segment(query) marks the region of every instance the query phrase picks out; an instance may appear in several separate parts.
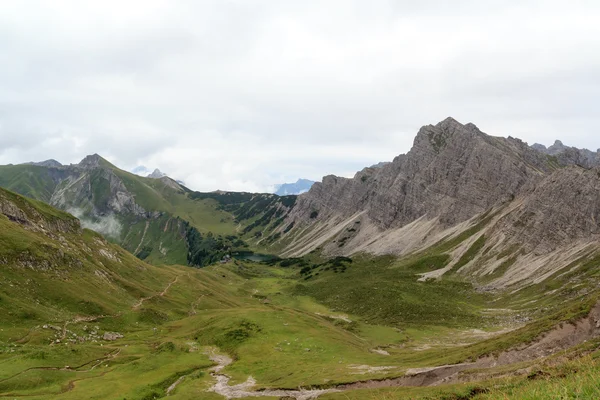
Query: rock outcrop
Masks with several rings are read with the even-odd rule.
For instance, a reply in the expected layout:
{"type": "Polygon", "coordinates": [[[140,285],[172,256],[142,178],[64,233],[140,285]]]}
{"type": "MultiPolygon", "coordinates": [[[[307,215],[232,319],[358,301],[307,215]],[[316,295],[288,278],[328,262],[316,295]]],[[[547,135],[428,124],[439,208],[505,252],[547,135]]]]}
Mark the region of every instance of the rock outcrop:
{"type": "Polygon", "coordinates": [[[148,178],[159,179],[167,176],[167,175],[158,169],[155,169],[152,173],[147,176],[148,178]]]}
{"type": "Polygon", "coordinates": [[[543,145],[537,143],[531,146],[535,150],[548,155],[555,157],[555,161],[561,165],[577,165],[586,168],[591,168],[596,166],[600,166],[600,151],[593,152],[587,149],[580,149],[573,147],[565,146],[560,140],[556,140],[554,144],[547,148],[543,145]]]}
{"type": "Polygon", "coordinates": [[[535,251],[541,253],[547,253],[558,249],[562,246],[580,240],[598,239],[600,235],[600,167],[588,169],[577,166],[569,166],[558,170],[547,176],[522,196],[522,204],[498,223],[498,229],[513,243],[517,243],[523,246],[526,252],[535,251]]]}
{"type": "Polygon", "coordinates": [[[8,191],[0,189],[0,214],[17,223],[31,230],[48,232],[53,233],[77,233],[81,231],[80,221],[71,215],[64,213],[57,214],[54,212],[49,211],[45,213],[40,212],[40,205],[32,203],[8,191]]]}
{"type": "Polygon", "coordinates": [[[472,124],[462,125],[451,117],[434,126],[430,125],[421,128],[410,151],[395,158],[393,162],[378,168],[366,168],[358,173],[351,179],[329,176],[324,177],[322,183],[316,183],[308,193],[300,197],[291,217],[306,223],[316,210],[320,218],[327,218],[333,215],[349,216],[365,209],[368,216],[380,229],[401,227],[423,217],[431,218],[438,217],[443,225],[450,226],[462,222],[497,205],[510,201],[518,195],[524,186],[533,184],[554,169],[546,156],[530,148],[523,142],[517,139],[492,137],[485,134],[472,124]]]}
{"type": "Polygon", "coordinates": [[[319,248],[329,255],[349,255],[359,252],[400,255],[423,250],[454,238],[463,237],[445,250],[453,256],[448,268],[428,275],[438,277],[452,268],[478,239],[480,250],[459,265],[461,272],[483,277],[502,267],[495,277],[503,285],[537,281],[593,253],[600,239],[600,171],[595,153],[565,146],[559,141],[549,148],[539,145],[530,146],[518,139],[488,136],[472,124],[462,124],[449,117],[436,125],[425,126],[420,129],[409,152],[378,168],[365,168],[350,179],[327,175],[307,193],[299,197],[280,232],[285,246],[283,256],[298,256],[319,248]]]}

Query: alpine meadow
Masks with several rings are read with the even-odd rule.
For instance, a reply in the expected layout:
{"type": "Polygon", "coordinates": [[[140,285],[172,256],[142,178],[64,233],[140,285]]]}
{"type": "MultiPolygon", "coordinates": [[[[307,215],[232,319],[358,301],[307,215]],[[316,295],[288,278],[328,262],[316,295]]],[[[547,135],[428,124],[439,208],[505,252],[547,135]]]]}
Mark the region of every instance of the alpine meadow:
{"type": "Polygon", "coordinates": [[[292,400],[600,400],[600,148],[597,132],[600,121],[600,1],[519,1],[303,0],[176,0],[23,0],[0,2],[0,372],[0,399],[55,400],[208,400],[251,399],[292,400]]]}

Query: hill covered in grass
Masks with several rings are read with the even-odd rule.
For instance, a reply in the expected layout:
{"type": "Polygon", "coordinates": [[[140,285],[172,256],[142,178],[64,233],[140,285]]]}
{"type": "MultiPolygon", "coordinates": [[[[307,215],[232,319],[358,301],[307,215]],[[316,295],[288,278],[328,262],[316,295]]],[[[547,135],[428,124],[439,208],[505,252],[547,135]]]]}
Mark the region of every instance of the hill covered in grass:
{"type": "Polygon", "coordinates": [[[255,247],[267,225],[281,223],[281,217],[287,213],[294,203],[295,197],[280,197],[268,194],[230,193],[224,192],[202,193],[191,191],[165,175],[158,178],[144,178],[119,169],[98,155],[85,157],[79,164],[64,166],[57,163],[47,163],[0,166],[0,186],[57,207],[78,217],[84,226],[99,232],[112,242],[119,244],[140,258],[154,264],[187,264],[201,266],[220,260],[223,256],[237,250],[249,250],[255,247]]]}
{"type": "Polygon", "coordinates": [[[586,275],[588,292],[573,290],[546,297],[542,285],[515,293],[481,293],[459,277],[433,282],[418,281],[419,273],[446,265],[448,256],[326,258],[317,251],[296,259],[275,259],[261,263],[237,260],[196,269],[183,266],[157,267],[146,263],[92,231],[82,228],[77,218],[47,205],[0,188],[0,395],[8,398],[57,399],[104,398],[153,399],[168,397],[187,399],[253,398],[260,394],[271,398],[376,399],[520,398],[551,393],[559,387],[580,398],[593,398],[597,393],[596,372],[600,309],[596,304],[596,274],[586,275]]]}

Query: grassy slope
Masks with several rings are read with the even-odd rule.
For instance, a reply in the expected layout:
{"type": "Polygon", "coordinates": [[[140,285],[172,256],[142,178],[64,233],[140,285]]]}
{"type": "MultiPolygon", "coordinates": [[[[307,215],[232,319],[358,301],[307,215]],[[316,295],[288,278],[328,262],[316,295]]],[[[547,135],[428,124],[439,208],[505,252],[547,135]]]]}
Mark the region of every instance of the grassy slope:
{"type": "MultiPolygon", "coordinates": [[[[559,320],[584,314],[592,300],[573,299],[569,313],[562,309],[554,315],[502,337],[459,347],[451,340],[460,339],[468,329],[494,323],[493,319],[483,321],[479,310],[494,304],[465,285],[454,281],[418,283],[414,274],[447,264],[447,258],[439,255],[405,260],[357,258],[352,262],[325,262],[315,255],[287,268],[239,262],[198,270],[182,267],[154,267],[144,263],[90,231],[56,234],[47,234],[28,229],[1,216],[0,229],[0,395],[41,399],[117,398],[146,399],[163,397],[168,386],[184,374],[188,376],[172,395],[173,399],[221,398],[205,391],[213,384],[207,368],[212,364],[203,352],[206,346],[217,346],[236,359],[225,371],[234,382],[244,382],[251,374],[261,387],[294,387],[310,385],[328,385],[359,380],[399,376],[408,368],[459,362],[529,340],[559,320]],[[126,336],[114,342],[68,341],[75,336],[84,337],[97,326],[98,332],[117,331],[126,336]],[[392,367],[386,370],[363,373],[359,365],[392,367]],[[415,350],[434,339],[446,343],[420,352],[415,350]],[[73,322],[76,317],[97,317],[94,321],[73,322]],[[375,348],[386,348],[388,356],[371,352],[375,348]],[[351,322],[336,318],[342,312],[351,322]],[[42,327],[47,324],[57,326],[59,330],[42,327]]],[[[537,398],[565,385],[571,393],[595,394],[597,364],[594,356],[578,360],[580,375],[562,374],[559,366],[543,366],[546,379],[524,380],[520,378],[486,384],[494,389],[480,398],[537,398]]],[[[459,398],[472,395],[473,383],[441,388],[400,388],[360,391],[328,395],[323,398],[459,398]]],[[[37,202],[3,191],[4,196],[31,214],[31,209],[47,220],[72,220],[69,215],[37,202]]]]}
{"type": "Polygon", "coordinates": [[[29,165],[7,165],[5,166],[0,166],[0,186],[29,197],[48,202],[54,190],[56,185],[51,177],[48,169],[44,167],[29,165]]]}
{"type": "MultiPolygon", "coordinates": [[[[100,159],[101,169],[95,169],[85,172],[91,188],[91,194],[68,200],[66,205],[82,210],[86,218],[98,223],[98,217],[89,215],[95,207],[101,214],[111,212],[107,204],[110,194],[110,185],[107,170],[118,178],[135,197],[135,201],[148,212],[160,211],[167,218],[179,218],[188,222],[202,234],[212,233],[224,236],[239,235],[249,239],[260,232],[271,229],[275,222],[280,221],[285,210],[279,205],[292,206],[295,200],[294,196],[281,197],[265,194],[233,193],[204,193],[176,190],[161,180],[141,177],[119,169],[105,160],[100,159]]],[[[186,255],[185,242],[182,236],[175,234],[168,229],[163,234],[159,231],[167,223],[161,218],[154,220],[119,213],[118,217],[123,226],[121,238],[110,238],[132,252],[137,251],[148,220],[151,235],[143,241],[148,246],[152,246],[151,255],[145,258],[149,262],[155,264],[171,264],[186,263],[186,255]],[[170,249],[166,256],[157,246],[161,242],[170,249]]],[[[68,171],[28,165],[0,166],[0,186],[8,188],[26,196],[47,202],[57,187],[51,175],[66,175],[68,171]]]]}
{"type": "MultiPolygon", "coordinates": [[[[178,391],[179,398],[201,394],[211,384],[205,369],[210,365],[206,356],[196,349],[215,344],[237,358],[227,372],[236,380],[243,381],[252,373],[262,385],[292,387],[308,384],[328,384],[356,379],[356,364],[384,365],[391,360],[369,351],[371,347],[391,341],[401,343],[406,337],[392,328],[361,323],[350,328],[336,320],[315,314],[316,310],[326,314],[328,309],[307,297],[288,294],[285,289],[297,279],[298,270],[247,264],[218,266],[199,271],[181,267],[157,268],[143,263],[89,231],[58,236],[30,231],[2,216],[1,222],[2,258],[7,264],[2,268],[0,335],[0,394],[31,395],[36,398],[77,398],[93,393],[96,398],[139,398],[163,394],[166,386],[184,372],[194,375],[178,391]],[[68,340],[72,335],[85,336],[84,326],[98,326],[98,332],[119,331],[126,337],[114,343],[72,342],[68,340]],[[42,328],[46,323],[60,328],[77,317],[97,316],[95,321],[71,322],[65,339],[60,331],[42,328]],[[89,362],[117,351],[118,355],[89,370],[89,362]],[[149,298],[140,308],[134,307],[140,298],[149,298]],[[264,296],[273,297],[272,304],[263,304],[264,296]],[[164,296],[155,296],[173,282],[164,296]],[[57,370],[29,369],[37,367],[57,367],[57,370]]],[[[39,212],[53,218],[71,218],[66,214],[14,195],[15,201],[22,201],[33,207],[40,205],[39,212]]],[[[370,375],[386,376],[387,372],[370,375]]]]}
{"type": "Polygon", "coordinates": [[[190,197],[188,192],[182,192],[174,189],[157,179],[145,178],[114,168],[114,172],[123,182],[129,191],[135,194],[137,204],[149,211],[162,211],[188,221],[201,232],[212,232],[218,234],[230,234],[235,233],[236,226],[233,222],[233,218],[230,214],[219,209],[216,201],[209,199],[194,200],[190,197]]]}

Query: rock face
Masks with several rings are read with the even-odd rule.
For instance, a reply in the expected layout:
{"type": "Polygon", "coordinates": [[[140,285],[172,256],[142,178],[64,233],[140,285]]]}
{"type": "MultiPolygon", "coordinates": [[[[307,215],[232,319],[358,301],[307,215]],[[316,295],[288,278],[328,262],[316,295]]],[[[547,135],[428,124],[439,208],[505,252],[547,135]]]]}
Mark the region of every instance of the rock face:
{"type": "Polygon", "coordinates": [[[94,155],[89,155],[84,158],[77,166],[83,168],[90,169],[97,168],[104,164],[104,165],[108,164],[104,159],[97,154],[92,154],[94,155]]]}
{"type": "Polygon", "coordinates": [[[147,176],[149,178],[158,179],[168,176],[162,172],[158,169],[155,169],[152,173],[147,176]]]}
{"type": "Polygon", "coordinates": [[[553,169],[546,156],[530,148],[519,139],[491,137],[483,133],[473,124],[462,125],[451,117],[436,125],[429,125],[421,128],[414,141],[413,147],[407,154],[396,157],[393,162],[378,168],[366,168],[350,179],[326,176],[321,183],[316,183],[307,194],[299,197],[294,217],[302,221],[308,221],[312,212],[318,212],[320,218],[326,218],[334,214],[349,216],[365,209],[368,216],[380,229],[403,226],[422,217],[439,217],[441,222],[448,226],[464,221],[499,204],[511,201],[525,185],[534,183],[553,169]]]}
{"type": "MultiPolygon", "coordinates": [[[[330,255],[349,255],[362,251],[377,254],[405,254],[426,249],[451,238],[464,237],[446,250],[454,255],[450,267],[479,237],[481,250],[470,263],[461,263],[461,272],[479,276],[489,274],[501,266],[505,272],[495,275],[500,286],[540,280],[594,253],[600,241],[600,170],[596,153],[565,146],[559,141],[549,148],[539,145],[530,146],[518,139],[488,136],[472,124],[462,124],[449,117],[436,125],[425,126],[420,129],[409,152],[378,168],[365,168],[351,179],[327,176],[299,198],[280,230],[285,256],[298,256],[318,248],[330,255]]],[[[430,276],[442,276],[443,270],[430,276]]]]}
{"type": "Polygon", "coordinates": [[[556,140],[554,144],[547,148],[543,145],[537,143],[531,146],[534,149],[542,153],[555,157],[557,162],[561,165],[576,165],[587,168],[591,168],[596,166],[600,166],[600,151],[593,152],[587,149],[580,149],[573,147],[565,146],[560,140],[556,140]]]}
{"type": "Polygon", "coordinates": [[[80,223],[78,219],[68,214],[64,213],[57,215],[50,213],[42,213],[32,204],[7,191],[0,189],[0,214],[5,216],[10,220],[26,227],[31,230],[48,232],[53,233],[77,233],[81,231],[80,223]]]}
{"type": "Polygon", "coordinates": [[[88,210],[87,214],[96,215],[104,215],[112,213],[130,213],[137,216],[143,216],[147,212],[137,204],[132,193],[128,191],[120,178],[109,169],[101,168],[96,161],[85,164],[84,170],[72,175],[62,182],[52,196],[50,204],[66,210],[74,208],[88,210]]]}
{"type": "Polygon", "coordinates": [[[504,235],[509,238],[511,242],[523,245],[526,251],[537,251],[543,253],[548,253],[563,246],[581,239],[592,239],[600,235],[600,167],[588,169],[576,166],[569,166],[558,170],[547,176],[523,195],[522,205],[504,219],[498,223],[504,235]]]}

